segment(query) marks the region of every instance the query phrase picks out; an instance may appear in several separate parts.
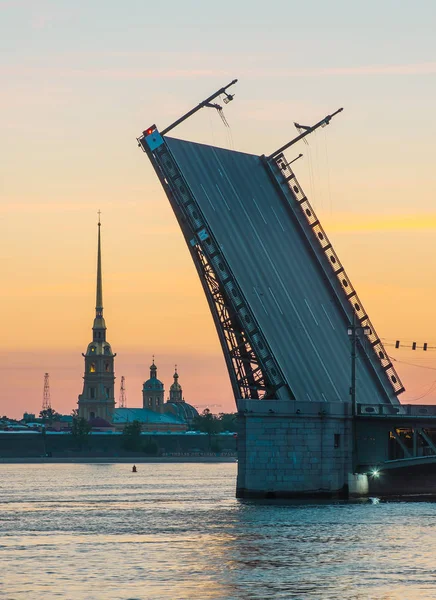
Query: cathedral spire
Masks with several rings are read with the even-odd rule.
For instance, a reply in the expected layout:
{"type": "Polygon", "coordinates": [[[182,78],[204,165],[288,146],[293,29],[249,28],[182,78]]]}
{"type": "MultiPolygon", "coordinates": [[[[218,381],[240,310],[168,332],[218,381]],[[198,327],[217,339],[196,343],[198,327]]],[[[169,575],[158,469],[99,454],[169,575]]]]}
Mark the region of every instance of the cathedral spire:
{"type": "Polygon", "coordinates": [[[98,214],[98,245],[97,268],[97,275],[96,298],[96,318],[101,318],[103,314],[102,282],[101,256],[101,225],[100,218],[101,212],[99,209],[98,214]]]}
{"type": "Polygon", "coordinates": [[[100,340],[105,342],[106,328],[105,321],[103,317],[103,306],[102,283],[101,251],[101,223],[100,218],[101,212],[98,210],[98,234],[97,269],[96,294],[96,303],[94,325],[93,323],[94,340],[96,341],[100,340]]]}
{"type": "Polygon", "coordinates": [[[92,329],[93,333],[92,341],[88,345],[87,350],[84,355],[85,368],[82,394],[80,394],[78,403],[79,415],[88,420],[98,417],[111,422],[115,407],[114,383],[115,379],[114,370],[114,359],[116,355],[112,351],[111,347],[106,338],[106,327],[103,315],[102,282],[101,249],[101,232],[100,211],[98,211],[98,233],[97,266],[96,299],[95,316],[92,329]]]}

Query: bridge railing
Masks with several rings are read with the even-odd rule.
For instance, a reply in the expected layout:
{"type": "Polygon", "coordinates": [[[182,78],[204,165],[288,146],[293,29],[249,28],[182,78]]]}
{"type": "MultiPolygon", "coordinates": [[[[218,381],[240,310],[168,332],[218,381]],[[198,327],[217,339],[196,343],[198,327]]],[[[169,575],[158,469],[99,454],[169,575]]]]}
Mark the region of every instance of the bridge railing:
{"type": "Polygon", "coordinates": [[[392,415],[419,417],[429,417],[436,418],[436,405],[419,405],[403,404],[396,406],[377,404],[379,405],[371,404],[357,404],[357,415],[368,417],[375,416],[394,416],[392,415]]]}
{"type": "Polygon", "coordinates": [[[337,279],[350,306],[355,315],[356,323],[361,326],[369,329],[370,333],[366,336],[373,351],[375,360],[379,362],[397,396],[404,391],[404,387],[389,358],[387,353],[349,279],[320,222],[302,189],[291,167],[283,153],[271,160],[277,166],[292,194],[312,234],[312,239],[316,240],[328,260],[329,265],[337,279]]]}

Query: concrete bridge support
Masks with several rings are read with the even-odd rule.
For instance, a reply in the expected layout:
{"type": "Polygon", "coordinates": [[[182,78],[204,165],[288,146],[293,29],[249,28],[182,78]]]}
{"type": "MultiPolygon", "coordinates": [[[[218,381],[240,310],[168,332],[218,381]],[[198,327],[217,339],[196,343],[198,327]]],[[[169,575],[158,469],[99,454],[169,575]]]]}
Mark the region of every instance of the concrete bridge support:
{"type": "Polygon", "coordinates": [[[353,451],[351,406],[346,403],[280,401],[272,400],[238,400],[239,419],[237,497],[242,498],[289,498],[312,497],[348,497],[349,484],[354,485],[351,476],[353,451]]]}

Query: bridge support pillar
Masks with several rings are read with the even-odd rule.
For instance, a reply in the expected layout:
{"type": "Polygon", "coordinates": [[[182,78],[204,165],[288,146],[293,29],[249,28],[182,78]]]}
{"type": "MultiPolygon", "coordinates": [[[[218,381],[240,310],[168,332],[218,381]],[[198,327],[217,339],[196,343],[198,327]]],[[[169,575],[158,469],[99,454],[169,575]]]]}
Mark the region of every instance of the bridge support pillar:
{"type": "Polygon", "coordinates": [[[307,402],[268,400],[238,400],[239,431],[238,436],[238,471],[236,496],[240,498],[291,498],[314,497],[348,497],[349,475],[352,471],[352,424],[351,407],[348,403],[307,402]]]}

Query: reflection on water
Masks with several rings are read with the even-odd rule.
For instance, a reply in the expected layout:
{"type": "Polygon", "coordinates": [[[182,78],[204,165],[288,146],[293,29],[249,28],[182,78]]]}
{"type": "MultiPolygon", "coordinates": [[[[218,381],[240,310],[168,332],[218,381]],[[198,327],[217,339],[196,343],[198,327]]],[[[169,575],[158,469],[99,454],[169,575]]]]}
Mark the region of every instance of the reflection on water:
{"type": "Polygon", "coordinates": [[[139,600],[278,599],[415,600],[436,598],[436,503],[384,503],[262,504],[238,501],[234,498],[236,464],[160,464],[139,464],[136,475],[127,464],[0,465],[0,598],[11,600],[65,598],[69,600],[139,600]]]}

